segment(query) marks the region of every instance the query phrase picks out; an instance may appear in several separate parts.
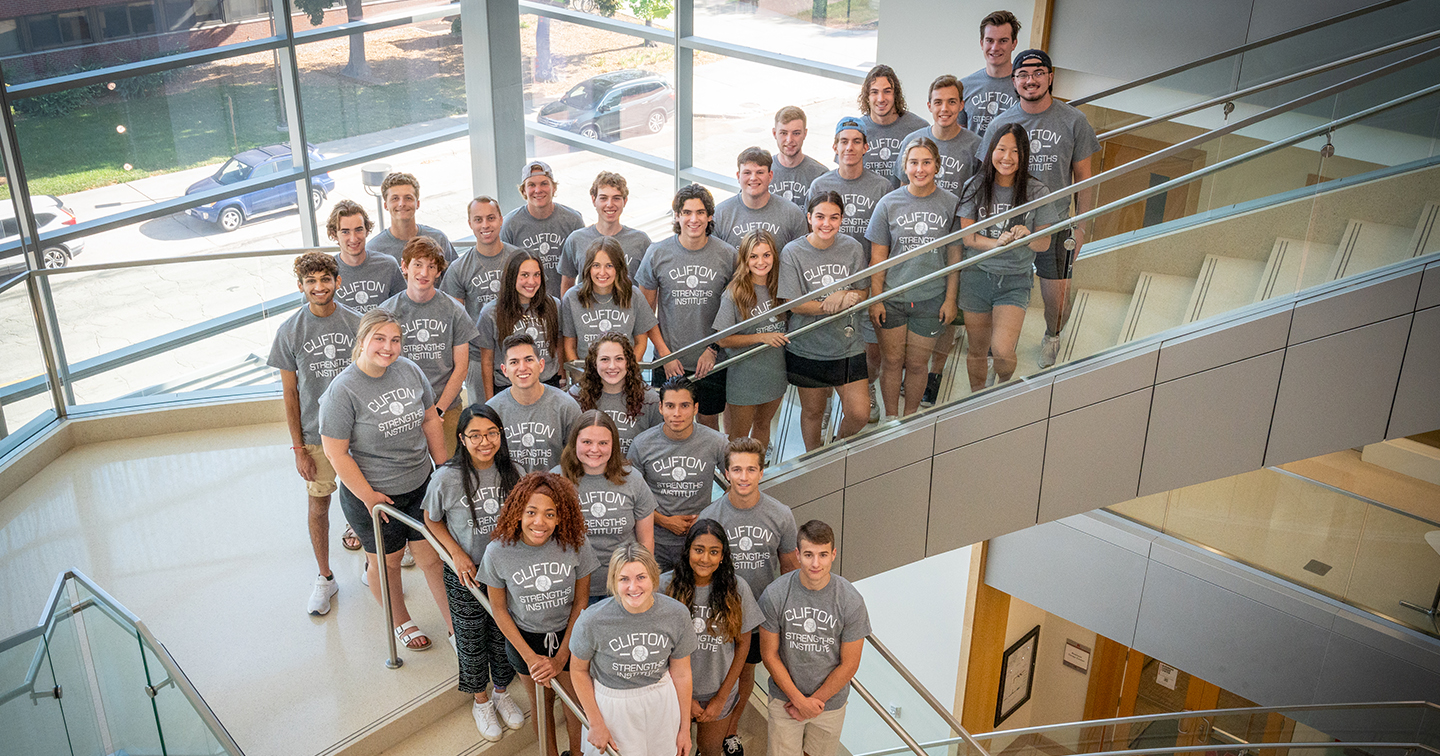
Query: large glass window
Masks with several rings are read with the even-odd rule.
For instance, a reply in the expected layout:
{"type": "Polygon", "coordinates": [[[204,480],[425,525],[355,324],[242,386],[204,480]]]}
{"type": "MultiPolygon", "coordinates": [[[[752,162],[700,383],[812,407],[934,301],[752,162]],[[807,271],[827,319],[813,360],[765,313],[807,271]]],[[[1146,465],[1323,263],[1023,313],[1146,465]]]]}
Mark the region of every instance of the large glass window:
{"type": "Polygon", "coordinates": [[[790,0],[695,0],[694,6],[696,35],[770,52],[845,66],[864,69],[872,66],[877,54],[879,0],[815,0],[798,4],[790,0]]]}

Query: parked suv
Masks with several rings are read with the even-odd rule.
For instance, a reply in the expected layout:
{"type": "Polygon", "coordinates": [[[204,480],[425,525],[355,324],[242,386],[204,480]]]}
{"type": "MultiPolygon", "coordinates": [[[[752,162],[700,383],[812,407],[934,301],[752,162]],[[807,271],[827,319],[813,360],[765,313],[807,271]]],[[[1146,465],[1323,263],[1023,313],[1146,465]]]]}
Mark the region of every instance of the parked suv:
{"type": "Polygon", "coordinates": [[[617,138],[624,132],[639,131],[654,134],[663,130],[667,121],[675,114],[674,88],[658,74],[636,69],[627,69],[598,75],[580,82],[561,98],[542,107],[537,119],[540,124],[574,132],[591,139],[617,138]]]}
{"type": "MultiPolygon", "coordinates": [[[[186,210],[189,215],[217,224],[224,231],[234,231],[255,215],[287,209],[298,205],[295,182],[287,182],[278,186],[258,190],[186,210]]],[[[215,174],[191,185],[186,191],[186,195],[290,170],[293,164],[290,146],[278,144],[243,152],[227,160],[215,174]]],[[[336,186],[334,181],[326,172],[313,177],[310,201],[313,209],[318,209],[328,194],[336,186]]],[[[312,144],[309,148],[311,161],[319,161],[323,156],[312,144]]]]}
{"type": "MultiPolygon", "coordinates": [[[[77,222],[76,216],[59,198],[51,195],[32,195],[31,200],[37,228],[43,239],[44,233],[58,231],[77,222]]],[[[65,267],[68,262],[83,251],[84,241],[78,239],[46,245],[41,250],[41,261],[44,267],[52,269],[65,267]]],[[[20,239],[20,231],[11,200],[0,201],[0,246],[5,246],[20,239]]],[[[25,269],[25,262],[18,249],[0,259],[0,275],[8,277],[25,269]]]]}

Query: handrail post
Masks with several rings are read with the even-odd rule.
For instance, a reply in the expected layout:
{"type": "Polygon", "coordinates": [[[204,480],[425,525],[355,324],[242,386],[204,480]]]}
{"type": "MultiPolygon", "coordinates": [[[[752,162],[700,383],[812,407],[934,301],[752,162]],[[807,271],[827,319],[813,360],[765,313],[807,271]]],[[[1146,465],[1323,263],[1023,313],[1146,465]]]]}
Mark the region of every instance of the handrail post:
{"type": "Polygon", "coordinates": [[[403,666],[403,661],[398,657],[397,636],[394,631],[393,610],[388,583],[388,568],[385,557],[381,518],[384,510],[391,508],[384,504],[376,504],[371,511],[372,526],[376,545],[376,555],[380,597],[386,623],[386,633],[389,655],[385,662],[386,668],[395,669],[403,666]]]}
{"type": "Polygon", "coordinates": [[[857,678],[852,677],[850,683],[855,690],[871,707],[877,714],[900,738],[916,756],[929,756],[922,747],[877,700],[857,678]]]}
{"type": "MultiPolygon", "coordinates": [[[[547,714],[549,713],[544,694],[545,686],[537,681],[534,685],[534,715],[537,728],[538,756],[548,756],[547,714]]],[[[549,727],[553,731],[553,724],[549,727]]]]}

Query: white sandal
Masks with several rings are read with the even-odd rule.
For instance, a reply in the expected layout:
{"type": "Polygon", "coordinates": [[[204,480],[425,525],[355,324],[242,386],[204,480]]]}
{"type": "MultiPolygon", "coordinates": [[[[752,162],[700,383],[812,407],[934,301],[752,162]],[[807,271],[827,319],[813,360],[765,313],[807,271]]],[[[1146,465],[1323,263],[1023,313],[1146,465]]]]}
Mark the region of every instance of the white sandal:
{"type": "Polygon", "coordinates": [[[433,645],[430,641],[427,635],[420,630],[412,619],[395,628],[394,631],[400,643],[406,647],[409,651],[422,651],[429,650],[433,645]],[[425,644],[418,647],[413,647],[409,645],[410,641],[417,639],[425,639],[425,644]]]}

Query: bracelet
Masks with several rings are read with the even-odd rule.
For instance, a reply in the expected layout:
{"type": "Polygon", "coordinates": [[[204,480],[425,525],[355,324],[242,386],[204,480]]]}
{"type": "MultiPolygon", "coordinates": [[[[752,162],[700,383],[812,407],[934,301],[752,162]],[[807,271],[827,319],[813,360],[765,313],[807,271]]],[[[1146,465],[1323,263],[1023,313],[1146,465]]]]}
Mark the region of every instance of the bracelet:
{"type": "Polygon", "coordinates": [[[291,446],[290,449],[293,450],[298,450],[305,449],[306,447],[302,445],[298,446],[291,446]]]}

